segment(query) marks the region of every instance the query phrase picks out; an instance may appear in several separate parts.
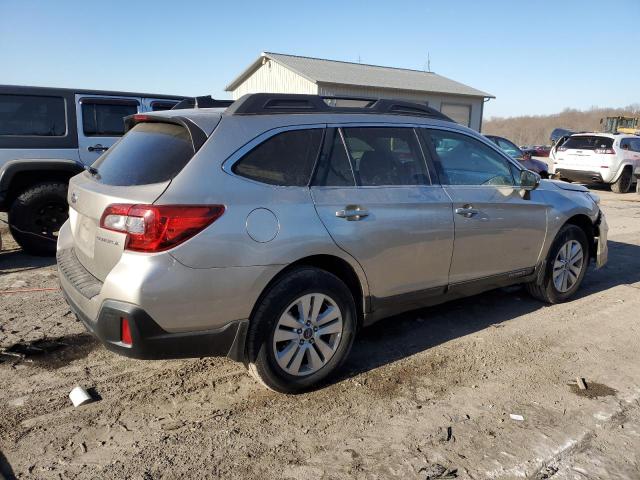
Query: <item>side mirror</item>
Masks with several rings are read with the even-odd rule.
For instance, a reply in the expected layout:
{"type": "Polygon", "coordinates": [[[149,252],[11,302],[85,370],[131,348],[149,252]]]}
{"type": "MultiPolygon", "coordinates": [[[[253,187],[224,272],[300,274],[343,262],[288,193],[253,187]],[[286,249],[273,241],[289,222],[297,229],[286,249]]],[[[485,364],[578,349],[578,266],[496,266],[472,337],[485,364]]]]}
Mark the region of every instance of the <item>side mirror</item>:
{"type": "Polygon", "coordinates": [[[532,190],[536,189],[539,185],[541,180],[541,176],[533,171],[527,170],[522,170],[520,176],[520,185],[522,189],[527,190],[532,190]]]}

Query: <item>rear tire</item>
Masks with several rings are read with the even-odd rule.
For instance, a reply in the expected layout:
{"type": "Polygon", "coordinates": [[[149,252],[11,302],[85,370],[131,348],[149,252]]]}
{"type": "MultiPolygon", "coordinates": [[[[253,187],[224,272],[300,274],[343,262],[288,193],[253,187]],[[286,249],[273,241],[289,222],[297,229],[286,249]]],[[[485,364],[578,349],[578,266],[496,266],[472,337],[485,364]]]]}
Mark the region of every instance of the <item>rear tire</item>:
{"type": "Polygon", "coordinates": [[[55,255],[58,232],[62,225],[68,218],[68,207],[66,199],[68,186],[64,183],[54,182],[35,184],[21,193],[14,201],[9,211],[8,217],[12,236],[25,252],[35,255],[44,256],[50,256],[55,255]]]}
{"type": "Polygon", "coordinates": [[[549,304],[562,303],[574,295],[581,285],[589,265],[589,249],[587,237],[584,231],[576,225],[567,224],[560,229],[549,251],[545,264],[545,270],[542,283],[538,285],[535,281],[524,285],[528,292],[535,298],[549,304]],[[581,251],[581,262],[570,262],[581,251]],[[562,282],[566,277],[566,283],[562,282]]]}
{"type": "Polygon", "coordinates": [[[611,188],[612,192],[617,193],[625,193],[629,192],[632,184],[633,178],[633,171],[628,167],[624,167],[623,171],[619,177],[615,182],[611,184],[611,188]]]}
{"type": "Polygon", "coordinates": [[[282,393],[300,393],[314,388],[326,382],[344,363],[352,346],[356,331],[357,321],[354,299],[348,287],[336,276],[326,271],[311,267],[300,267],[290,272],[276,282],[263,297],[252,316],[247,337],[248,368],[250,373],[267,388],[282,393]]]}

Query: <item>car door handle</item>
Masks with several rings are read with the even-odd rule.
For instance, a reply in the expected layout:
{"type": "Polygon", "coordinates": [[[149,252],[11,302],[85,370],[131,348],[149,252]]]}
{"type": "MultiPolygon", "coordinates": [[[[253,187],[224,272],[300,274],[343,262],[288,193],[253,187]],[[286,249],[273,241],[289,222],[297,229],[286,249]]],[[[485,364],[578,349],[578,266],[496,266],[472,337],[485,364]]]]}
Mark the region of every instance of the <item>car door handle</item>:
{"type": "Polygon", "coordinates": [[[107,150],[108,150],[109,147],[102,146],[101,144],[96,144],[96,145],[88,147],[88,151],[92,152],[96,151],[99,152],[103,152],[107,150]]]}
{"type": "Polygon", "coordinates": [[[368,216],[369,212],[365,209],[359,206],[349,205],[344,210],[340,210],[336,211],[336,217],[345,219],[349,221],[357,221],[362,219],[368,216]]]}
{"type": "Polygon", "coordinates": [[[470,218],[480,213],[479,211],[475,209],[470,205],[466,205],[461,208],[457,208],[455,209],[455,213],[462,216],[466,218],[470,218]]]}

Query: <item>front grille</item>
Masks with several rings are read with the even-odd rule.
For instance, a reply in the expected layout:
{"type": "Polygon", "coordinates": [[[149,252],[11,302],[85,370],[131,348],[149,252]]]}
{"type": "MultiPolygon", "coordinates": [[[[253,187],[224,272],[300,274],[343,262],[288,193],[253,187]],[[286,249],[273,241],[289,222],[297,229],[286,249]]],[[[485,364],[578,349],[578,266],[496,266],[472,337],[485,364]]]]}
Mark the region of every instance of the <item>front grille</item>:
{"type": "Polygon", "coordinates": [[[103,283],[86,270],[77,258],[73,249],[61,250],[57,252],[57,261],[60,274],[86,298],[90,299],[99,294],[103,283]]]}

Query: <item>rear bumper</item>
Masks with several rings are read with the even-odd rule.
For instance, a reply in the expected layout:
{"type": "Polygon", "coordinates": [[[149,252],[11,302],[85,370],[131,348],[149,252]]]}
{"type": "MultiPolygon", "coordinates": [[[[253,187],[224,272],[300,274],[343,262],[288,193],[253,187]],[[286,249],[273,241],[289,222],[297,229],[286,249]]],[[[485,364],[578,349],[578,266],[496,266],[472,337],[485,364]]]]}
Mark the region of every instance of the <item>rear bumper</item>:
{"type": "Polygon", "coordinates": [[[560,178],[582,183],[603,183],[604,181],[602,175],[598,172],[593,171],[589,171],[575,170],[556,167],[555,172],[556,176],[560,178]]]}
{"type": "Polygon", "coordinates": [[[110,350],[128,357],[140,359],[153,359],[186,358],[208,356],[228,356],[235,360],[242,361],[244,356],[244,340],[248,325],[248,320],[234,321],[218,329],[202,331],[171,333],[164,330],[141,308],[132,304],[111,300],[104,301],[100,309],[97,320],[92,319],[80,309],[63,287],[62,292],[71,309],[88,330],[110,350]],[[121,318],[127,318],[131,331],[132,345],[127,345],[121,342],[121,318]]]}
{"type": "Polygon", "coordinates": [[[100,298],[104,284],[90,274],[80,263],[72,250],[59,250],[57,255],[60,286],[67,302],[73,311],[86,328],[110,350],[129,357],[144,359],[179,358],[210,356],[228,356],[235,360],[244,360],[244,342],[248,324],[248,320],[237,320],[228,322],[210,329],[194,329],[186,331],[170,332],[164,329],[143,307],[131,302],[100,298]],[[123,317],[127,319],[131,330],[132,345],[121,343],[121,325],[123,317]]]}

